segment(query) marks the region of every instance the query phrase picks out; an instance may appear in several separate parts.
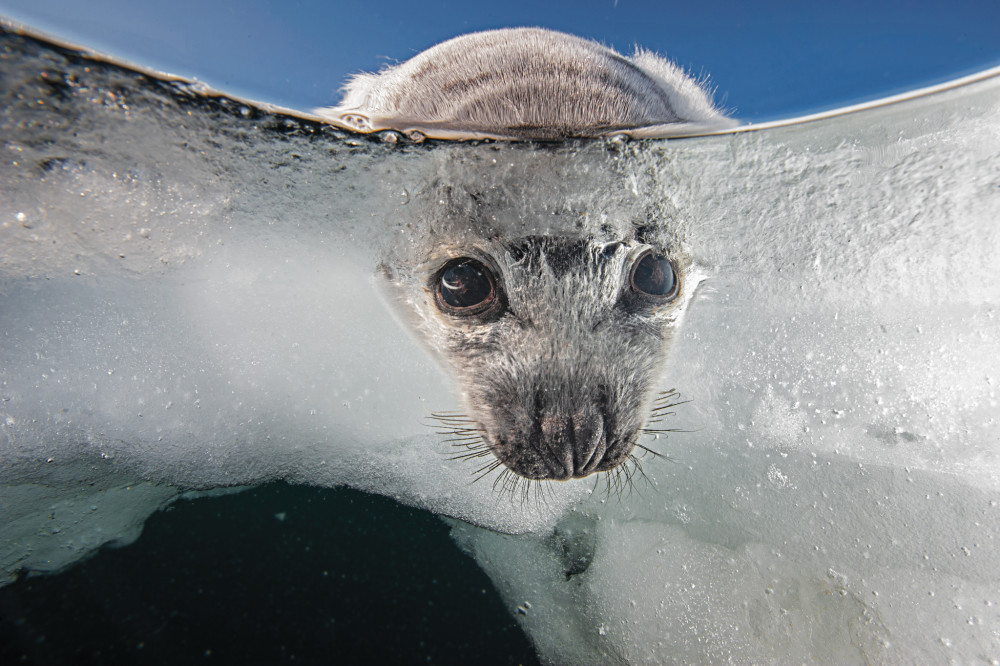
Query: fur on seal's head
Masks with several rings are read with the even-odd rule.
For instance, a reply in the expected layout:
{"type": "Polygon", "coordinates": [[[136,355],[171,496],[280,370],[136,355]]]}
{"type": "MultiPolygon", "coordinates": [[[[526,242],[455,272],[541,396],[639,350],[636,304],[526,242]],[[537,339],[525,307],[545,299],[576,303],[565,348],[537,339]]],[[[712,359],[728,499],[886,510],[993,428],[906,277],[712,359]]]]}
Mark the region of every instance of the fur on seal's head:
{"type": "Polygon", "coordinates": [[[676,65],[648,51],[638,50],[630,59],[595,42],[559,32],[535,28],[518,28],[487,31],[460,36],[435,46],[402,63],[376,74],[357,74],[345,87],[344,98],[338,106],[314,110],[317,114],[352,131],[368,133],[383,130],[399,130],[414,138],[465,139],[486,138],[552,140],[574,137],[596,137],[621,134],[637,137],[664,137],[724,129],[736,124],[717,110],[703,87],[676,65]]]}

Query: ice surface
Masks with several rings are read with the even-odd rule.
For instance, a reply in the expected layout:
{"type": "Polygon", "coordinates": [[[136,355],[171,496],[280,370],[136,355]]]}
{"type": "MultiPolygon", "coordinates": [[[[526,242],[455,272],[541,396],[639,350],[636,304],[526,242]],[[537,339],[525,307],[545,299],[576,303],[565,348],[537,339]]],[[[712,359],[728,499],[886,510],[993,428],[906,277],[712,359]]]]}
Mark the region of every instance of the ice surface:
{"type": "MultiPolygon", "coordinates": [[[[426,207],[419,189],[450,157],[430,147],[388,147],[377,140],[356,142],[317,124],[202,95],[185,84],[166,82],[87,60],[8,34],[4,43],[4,161],[0,168],[0,392],[0,509],[6,517],[64,535],[67,543],[97,545],[119,533],[107,510],[80,517],[25,498],[57,491],[87,507],[113,478],[120,490],[148,482],[160,489],[142,499],[132,492],[132,512],[149,514],[182,490],[248,485],[274,479],[322,485],[347,484],[507,532],[544,529],[589,487],[569,484],[552,491],[545,510],[497,500],[489,481],[473,484],[472,467],[448,460],[452,449],[427,421],[429,411],[455,408],[454,389],[384,306],[376,284],[377,267],[394,248],[405,254],[408,218],[398,211],[426,207]]],[[[20,567],[49,570],[66,561],[6,530],[0,578],[8,578],[20,567]]]]}
{"type": "Polygon", "coordinates": [[[547,660],[559,663],[995,663],[1000,651],[1000,434],[997,421],[1000,372],[1000,226],[1000,86],[995,79],[950,94],[820,123],[728,138],[693,140],[638,150],[636,160],[647,165],[645,191],[670,197],[688,226],[686,240],[711,275],[692,305],[663,380],[693,401],[677,408],[677,425],[693,432],[674,435],[659,448],[674,460],[643,465],[650,483],[622,501],[580,503],[548,539],[505,536],[458,524],[456,539],[482,563],[547,660]],[[590,567],[578,572],[579,549],[581,542],[590,567]]]}
{"type": "Polygon", "coordinates": [[[278,478],[319,485],[350,484],[455,518],[454,536],[486,570],[547,661],[558,663],[974,662],[1000,658],[1000,429],[996,421],[1000,357],[1000,86],[994,78],[923,99],[815,123],[745,134],[620,145],[403,145],[353,138],[313,123],[87,59],[7,33],[0,52],[3,103],[0,187],[0,577],[64,566],[105,542],[133,538],[145,517],[184,491],[236,487],[278,478]],[[491,183],[507,192],[506,225],[537,232],[597,223],[622,224],[650,201],[707,275],[691,304],[662,381],[688,398],[669,425],[690,431],[647,443],[671,459],[642,461],[647,479],[619,499],[583,483],[549,484],[544,498],[523,503],[498,497],[488,482],[471,484],[470,465],[446,457],[449,446],[426,425],[427,412],[457,404],[451,383],[382,304],[376,276],[384,263],[413,256],[434,213],[434,193],[453,179],[491,183]]]}

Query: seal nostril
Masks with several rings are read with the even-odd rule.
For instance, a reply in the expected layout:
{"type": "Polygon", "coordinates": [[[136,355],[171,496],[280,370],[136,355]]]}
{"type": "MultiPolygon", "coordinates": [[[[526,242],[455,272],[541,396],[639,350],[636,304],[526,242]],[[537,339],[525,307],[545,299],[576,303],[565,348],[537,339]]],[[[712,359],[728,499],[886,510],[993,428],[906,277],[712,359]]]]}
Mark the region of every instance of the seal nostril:
{"type": "Polygon", "coordinates": [[[599,463],[604,454],[606,446],[605,442],[604,419],[598,411],[592,408],[575,413],[573,420],[574,437],[573,446],[575,467],[574,472],[575,476],[585,475],[591,466],[599,463]]]}
{"type": "Polygon", "coordinates": [[[570,418],[562,414],[557,410],[549,410],[540,416],[539,421],[540,437],[542,441],[542,447],[548,451],[541,451],[546,464],[550,469],[555,479],[567,479],[573,475],[573,426],[570,418]]]}

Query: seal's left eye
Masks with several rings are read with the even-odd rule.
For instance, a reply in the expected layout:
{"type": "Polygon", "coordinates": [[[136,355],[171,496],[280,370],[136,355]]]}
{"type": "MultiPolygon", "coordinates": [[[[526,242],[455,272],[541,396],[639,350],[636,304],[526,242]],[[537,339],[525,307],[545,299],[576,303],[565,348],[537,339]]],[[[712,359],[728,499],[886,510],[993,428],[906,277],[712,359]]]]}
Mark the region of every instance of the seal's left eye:
{"type": "Polygon", "coordinates": [[[461,315],[472,315],[479,314],[489,309],[497,299],[497,291],[494,277],[491,271],[480,262],[469,258],[462,258],[454,261],[445,266],[439,275],[436,288],[439,306],[447,313],[461,315]]]}
{"type": "Polygon", "coordinates": [[[649,251],[641,256],[636,262],[633,268],[630,281],[633,291],[642,295],[668,300],[676,296],[678,288],[678,279],[673,263],[665,256],[649,251]]]}

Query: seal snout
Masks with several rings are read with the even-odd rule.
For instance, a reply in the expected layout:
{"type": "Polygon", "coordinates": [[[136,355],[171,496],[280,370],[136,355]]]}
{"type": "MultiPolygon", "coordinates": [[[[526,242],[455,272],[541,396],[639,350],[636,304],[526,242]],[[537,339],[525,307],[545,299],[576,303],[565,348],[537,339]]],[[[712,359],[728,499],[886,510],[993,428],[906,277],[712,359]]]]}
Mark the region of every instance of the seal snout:
{"type": "Polygon", "coordinates": [[[550,478],[560,480],[586,476],[593,472],[602,461],[607,448],[603,417],[595,407],[588,407],[569,414],[557,408],[552,408],[542,413],[539,420],[539,441],[536,445],[540,448],[551,474],[550,478]]]}

